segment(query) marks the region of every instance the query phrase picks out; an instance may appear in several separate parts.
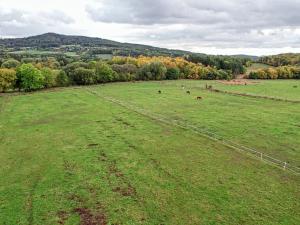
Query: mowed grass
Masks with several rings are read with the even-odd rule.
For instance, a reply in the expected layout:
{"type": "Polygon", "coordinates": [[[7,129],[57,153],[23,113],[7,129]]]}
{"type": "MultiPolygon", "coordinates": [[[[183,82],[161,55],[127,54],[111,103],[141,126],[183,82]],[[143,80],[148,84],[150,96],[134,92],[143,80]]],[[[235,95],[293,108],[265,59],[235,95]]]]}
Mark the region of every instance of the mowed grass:
{"type": "Polygon", "coordinates": [[[113,84],[102,86],[63,89],[53,92],[41,92],[25,95],[0,97],[0,224],[101,224],[300,224],[300,203],[299,176],[265,163],[198,135],[191,131],[161,123],[105,100],[102,96],[112,97],[160,115],[165,115],[171,118],[184,119],[246,144],[267,146],[285,142],[284,148],[272,148],[262,149],[278,156],[290,158],[293,154],[299,163],[298,141],[299,128],[293,128],[294,124],[299,122],[299,106],[292,104],[230,96],[193,89],[190,96],[186,95],[180,86],[182,81],[174,82],[157,82],[113,84]],[[202,95],[205,99],[198,103],[194,98],[195,95],[202,95]],[[276,135],[280,136],[279,140],[268,140],[276,135]],[[257,131],[246,136],[247,132],[253,132],[255,127],[257,131]],[[162,95],[157,94],[158,89],[162,90],[162,95]],[[236,116],[245,112],[245,116],[236,116]],[[282,122],[283,116],[288,116],[282,122]]]}

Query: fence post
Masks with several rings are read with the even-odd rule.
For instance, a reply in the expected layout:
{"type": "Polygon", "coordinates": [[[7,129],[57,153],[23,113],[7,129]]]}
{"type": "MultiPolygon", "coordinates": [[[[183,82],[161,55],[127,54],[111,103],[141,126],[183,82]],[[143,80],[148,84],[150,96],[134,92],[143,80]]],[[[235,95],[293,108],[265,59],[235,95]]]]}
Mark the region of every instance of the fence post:
{"type": "Polygon", "coordinates": [[[260,155],[261,160],[263,160],[263,154],[261,152],[260,155]]]}
{"type": "Polygon", "coordinates": [[[285,161],[284,163],[284,167],[282,168],[286,169],[286,167],[287,163],[285,161]]]}

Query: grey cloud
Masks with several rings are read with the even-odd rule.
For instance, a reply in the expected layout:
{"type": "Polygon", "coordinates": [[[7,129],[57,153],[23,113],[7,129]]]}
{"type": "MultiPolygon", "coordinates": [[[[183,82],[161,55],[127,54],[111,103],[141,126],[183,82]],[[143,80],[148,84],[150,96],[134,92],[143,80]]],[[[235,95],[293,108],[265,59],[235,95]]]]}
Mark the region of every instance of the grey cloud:
{"type": "Polygon", "coordinates": [[[39,12],[35,13],[17,10],[4,11],[0,9],[0,36],[25,36],[35,34],[39,34],[45,32],[49,32],[49,30],[62,28],[65,26],[70,24],[74,22],[74,20],[66,15],[62,12],[57,10],[45,12],[39,12]]]}
{"type": "Polygon", "coordinates": [[[239,29],[239,26],[245,26],[249,28],[256,26],[264,27],[285,26],[300,26],[300,4],[299,0],[262,0],[258,1],[240,0],[221,0],[209,1],[187,0],[184,1],[180,0],[146,0],[142,1],[138,0],[102,0],[100,5],[87,6],[86,11],[93,20],[101,22],[122,23],[143,25],[164,24],[211,24],[220,23],[224,25],[235,26],[239,29]]]}
{"type": "Polygon", "coordinates": [[[89,16],[95,21],[109,23],[130,24],[134,27],[142,27],[144,31],[135,33],[133,28],[131,40],[147,40],[151,39],[151,43],[158,43],[159,45],[177,42],[179,47],[188,43],[207,47],[242,48],[250,47],[256,48],[287,47],[300,47],[300,34],[295,31],[300,29],[300,0],[262,0],[258,1],[248,0],[217,0],[213,1],[187,0],[166,0],[162,1],[158,0],[101,0],[99,5],[87,6],[86,10],[89,16]],[[284,29],[285,36],[278,29],[284,29]],[[181,25],[174,29],[170,28],[177,25],[181,25]],[[270,32],[264,32],[267,30],[273,30],[270,32]]]}
{"type": "Polygon", "coordinates": [[[145,1],[133,0],[128,1],[112,0],[103,0],[101,5],[99,8],[91,5],[87,6],[86,11],[94,21],[118,23],[137,24],[143,25],[160,24],[170,24],[183,23],[187,24],[192,23],[202,23],[209,24],[228,21],[229,15],[224,11],[218,11],[210,7],[202,8],[193,7],[190,3],[193,1],[167,0],[162,1],[158,0],[145,1]]]}

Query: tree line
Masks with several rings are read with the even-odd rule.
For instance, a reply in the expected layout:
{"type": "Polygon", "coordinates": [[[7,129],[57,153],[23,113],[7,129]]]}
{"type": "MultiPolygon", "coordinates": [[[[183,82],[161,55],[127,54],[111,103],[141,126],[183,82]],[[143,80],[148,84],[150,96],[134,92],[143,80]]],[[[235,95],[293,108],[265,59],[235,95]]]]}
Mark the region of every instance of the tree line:
{"type": "Polygon", "coordinates": [[[73,85],[87,85],[113,82],[146,80],[201,79],[207,79],[211,80],[220,79],[230,79],[234,76],[230,70],[217,69],[216,67],[206,66],[199,63],[194,63],[180,57],[175,58],[169,57],[151,57],[141,56],[139,57],[114,57],[110,60],[102,61],[69,61],[65,58],[60,58],[48,57],[41,59],[23,59],[19,61],[15,59],[10,59],[2,60],[0,71],[0,91],[14,90],[25,91],[32,91],[44,88],[59,87],[73,85]]]}
{"type": "Polygon", "coordinates": [[[256,71],[252,71],[248,76],[249,79],[300,79],[300,67],[290,66],[281,66],[279,67],[270,68],[264,69],[260,69],[256,71]]]}
{"type": "Polygon", "coordinates": [[[185,57],[188,61],[195,63],[200,63],[206,66],[209,66],[224,70],[229,70],[231,71],[233,75],[243,74],[247,71],[246,70],[245,66],[252,60],[250,58],[244,57],[221,56],[208,55],[202,54],[192,54],[185,57]]]}
{"type": "Polygon", "coordinates": [[[300,66],[300,54],[298,53],[289,53],[285,54],[282,54],[270,56],[261,57],[258,61],[261,63],[262,63],[277,67],[280,66],[285,66],[289,65],[300,66]]]}

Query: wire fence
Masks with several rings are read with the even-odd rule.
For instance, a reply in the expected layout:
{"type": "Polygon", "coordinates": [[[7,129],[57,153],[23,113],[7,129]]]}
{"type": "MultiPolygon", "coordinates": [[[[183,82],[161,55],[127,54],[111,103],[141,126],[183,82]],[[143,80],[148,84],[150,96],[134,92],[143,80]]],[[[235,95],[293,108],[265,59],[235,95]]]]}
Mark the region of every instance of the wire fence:
{"type": "Polygon", "coordinates": [[[88,90],[91,93],[108,101],[123,107],[127,109],[154,120],[170,125],[178,127],[183,129],[192,131],[197,134],[223,144],[223,145],[235,150],[247,153],[252,156],[261,160],[262,161],[275,165],[283,169],[294,173],[300,176],[300,168],[291,164],[272,157],[255,149],[247,147],[229,140],[215,133],[202,128],[200,128],[195,125],[182,120],[176,119],[167,118],[163,116],[156,113],[152,113],[146,110],[141,108],[124,102],[111,97],[103,96],[96,92],[88,90]]]}

